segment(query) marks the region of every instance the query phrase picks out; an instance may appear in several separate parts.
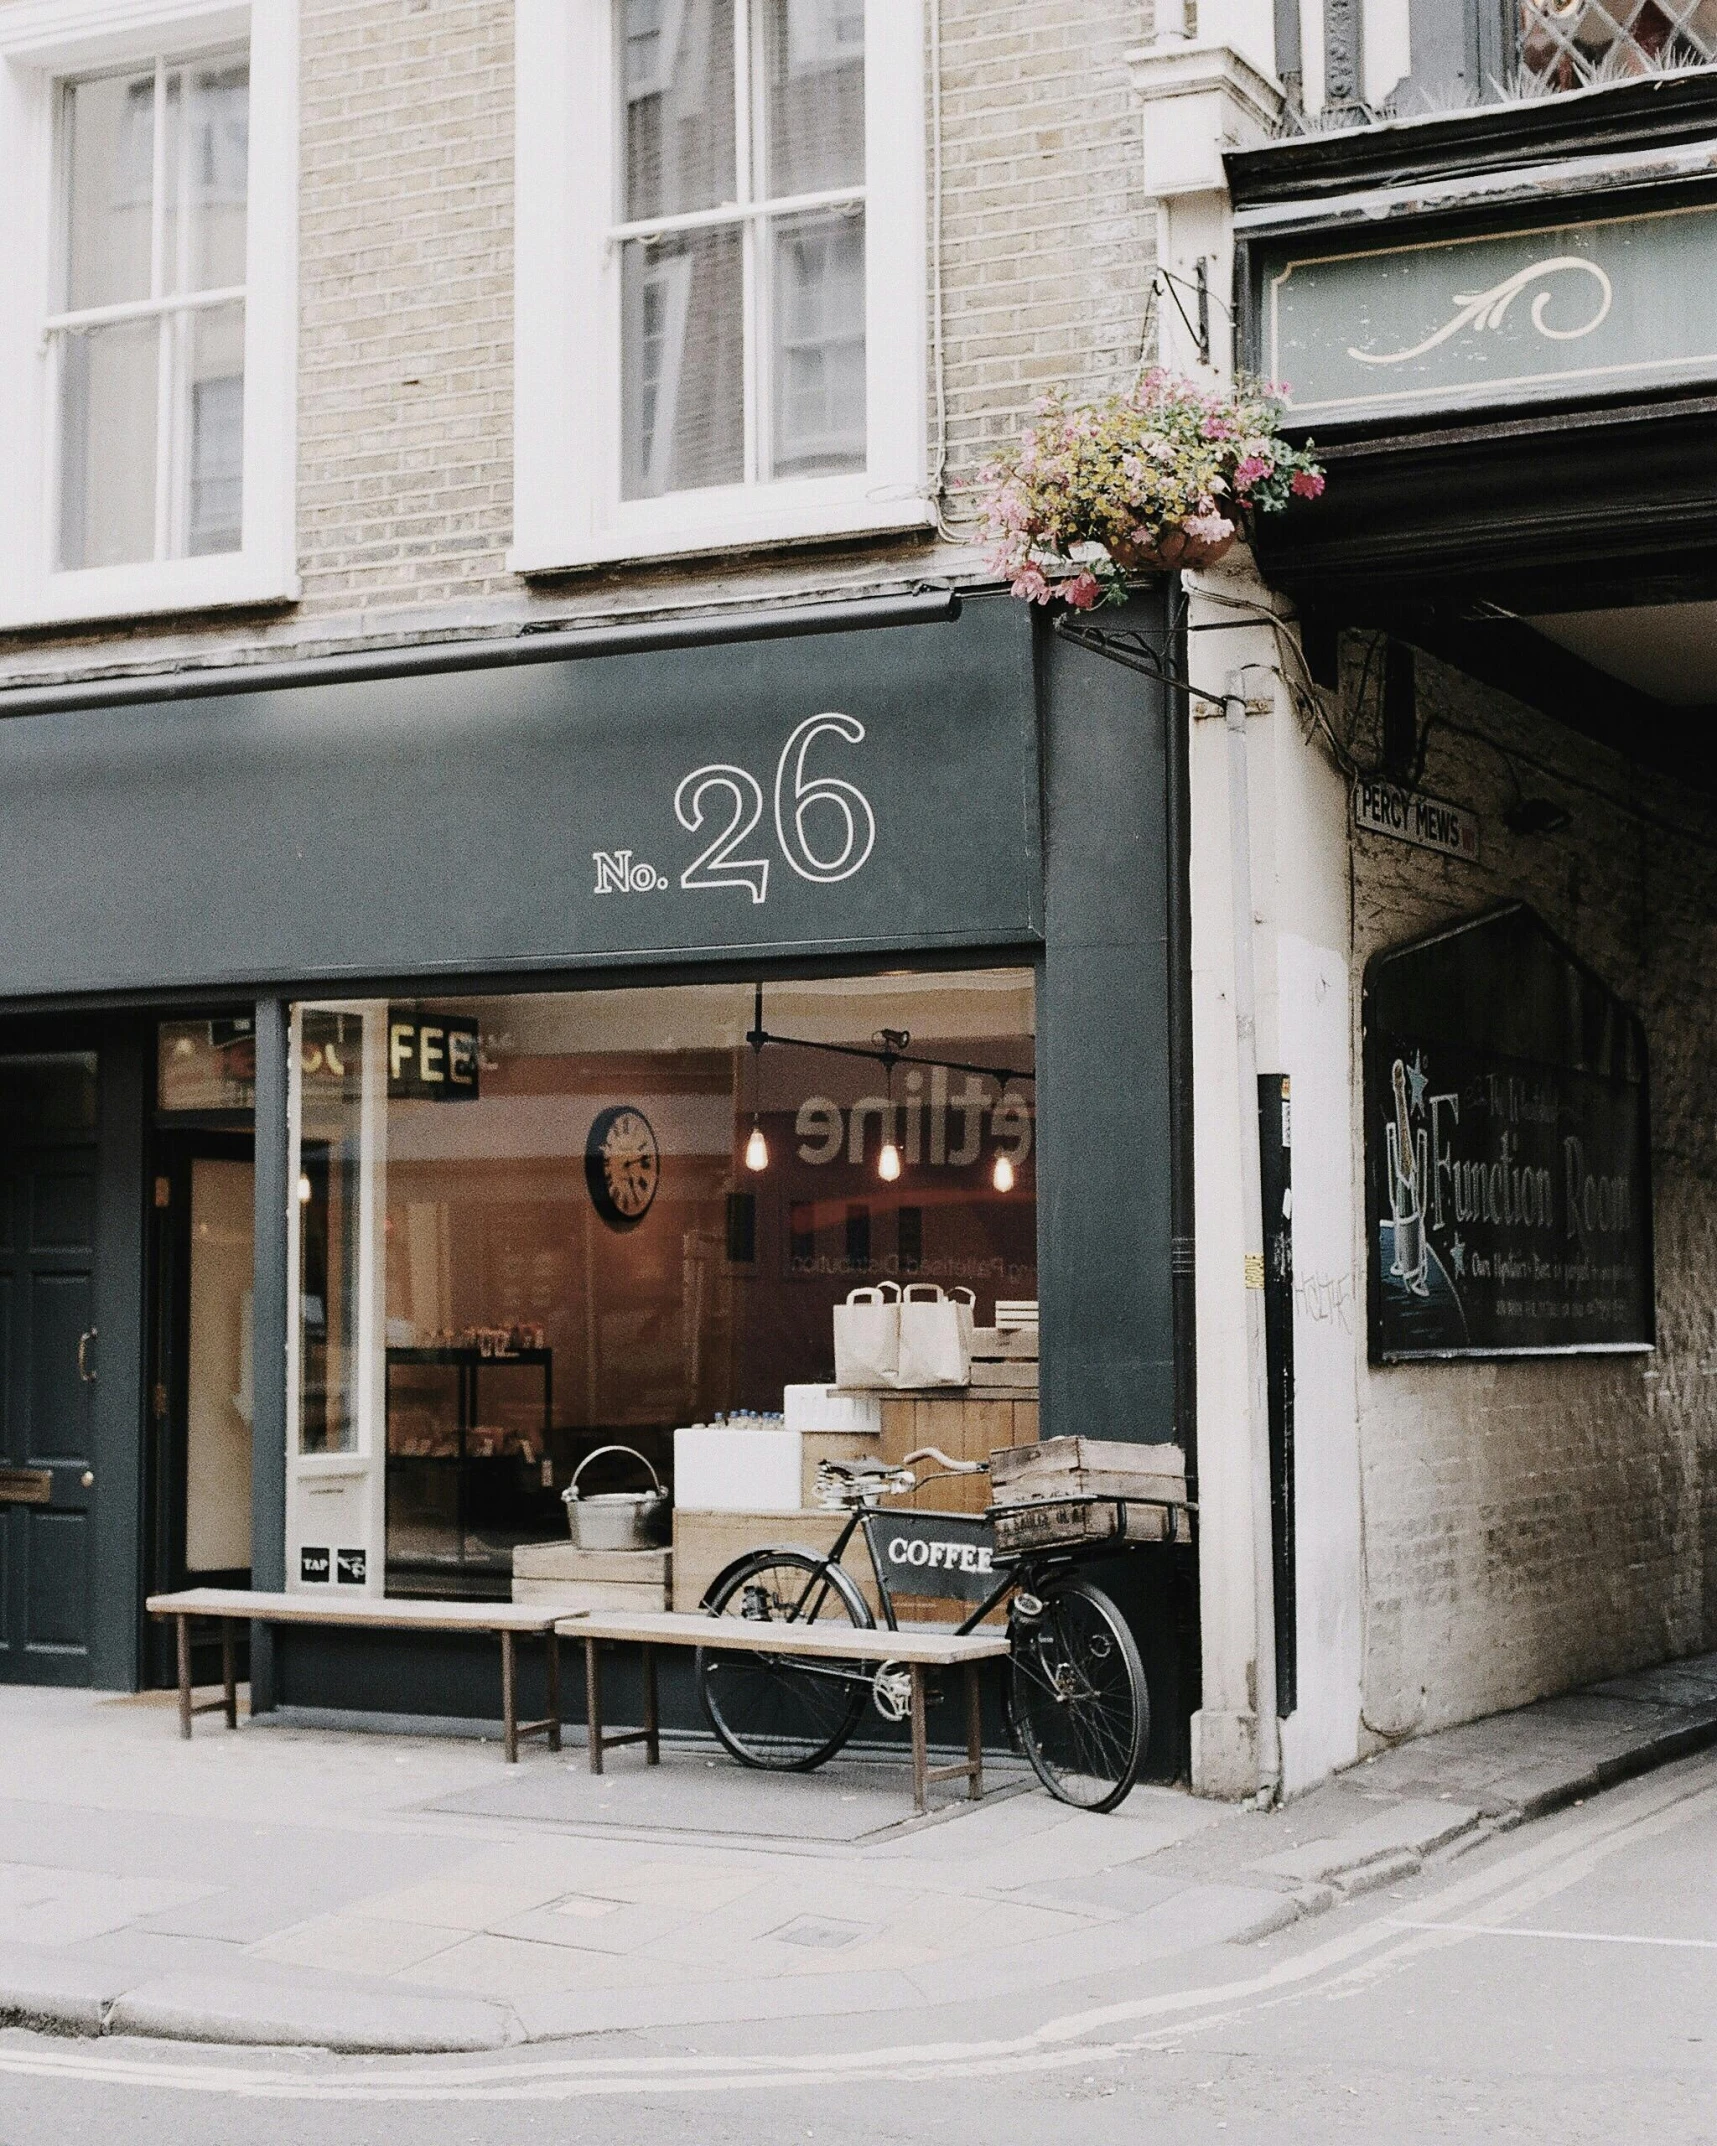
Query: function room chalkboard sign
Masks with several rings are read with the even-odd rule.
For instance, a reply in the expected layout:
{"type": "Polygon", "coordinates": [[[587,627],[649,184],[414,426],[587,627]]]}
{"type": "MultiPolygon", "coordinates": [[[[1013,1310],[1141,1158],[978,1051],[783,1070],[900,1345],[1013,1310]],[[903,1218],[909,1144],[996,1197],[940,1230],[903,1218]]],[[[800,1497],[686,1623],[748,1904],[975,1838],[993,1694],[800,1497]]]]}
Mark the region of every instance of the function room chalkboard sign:
{"type": "Polygon", "coordinates": [[[1639,1020],[1522,904],[1376,956],[1367,967],[1364,1014],[1364,1086],[1370,1354],[1373,1362],[1650,1348],[1655,1338],[1645,1044],[1639,1020]]]}

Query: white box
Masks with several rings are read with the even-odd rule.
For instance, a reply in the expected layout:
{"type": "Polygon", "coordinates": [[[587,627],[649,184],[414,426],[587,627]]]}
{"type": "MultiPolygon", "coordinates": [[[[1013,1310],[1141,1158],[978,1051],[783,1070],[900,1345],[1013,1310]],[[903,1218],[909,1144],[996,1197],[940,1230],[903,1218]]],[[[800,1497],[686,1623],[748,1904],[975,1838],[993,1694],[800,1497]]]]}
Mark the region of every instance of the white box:
{"type": "Polygon", "coordinates": [[[706,1424],[679,1428],[674,1432],[674,1499],[677,1509],[706,1511],[798,1512],[801,1502],[801,1443],[799,1431],[774,1424],[763,1427],[706,1424]]]}
{"type": "Polygon", "coordinates": [[[787,1429],[797,1432],[881,1433],[881,1393],[841,1396],[825,1385],[799,1384],[784,1388],[784,1413],[787,1429]]]}

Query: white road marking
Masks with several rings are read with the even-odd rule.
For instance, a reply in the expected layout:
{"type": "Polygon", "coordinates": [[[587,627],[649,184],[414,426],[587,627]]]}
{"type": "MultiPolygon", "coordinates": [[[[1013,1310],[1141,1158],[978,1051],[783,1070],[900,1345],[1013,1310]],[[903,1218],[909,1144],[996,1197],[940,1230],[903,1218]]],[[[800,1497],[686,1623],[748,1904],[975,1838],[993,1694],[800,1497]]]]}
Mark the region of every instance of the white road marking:
{"type": "Polygon", "coordinates": [[[1567,1941],[1571,1942],[1709,1950],[1717,1950],[1717,1939],[1669,1937],[1476,1923],[1434,1922],[1394,1917],[1388,1919],[1396,1928],[1417,1930],[1446,1929],[1470,1935],[1567,1941]]]}
{"type": "Polygon", "coordinates": [[[102,2045],[0,2048],[0,2074],[136,2085],[162,2090],[288,2101],[370,2102],[559,2100],[741,2091],[875,2079],[904,2082],[1051,2071],[1160,2048],[1163,2042],[1311,1993],[1346,1994],[1426,1953],[1465,1940],[1467,1929],[1436,1914],[1484,1905],[1507,1916],[1575,1883],[1608,1855],[1709,1814],[1717,1805],[1717,1784],[1697,1777],[1658,1781],[1590,1810],[1586,1818],[1427,1898],[1425,1923],[1390,1945],[1401,1925],[1389,1917],[1366,1923],[1252,1976],[1066,2014],[1013,2039],[909,2045],[805,2056],[561,2059],[354,2071],[318,2076],[247,2063],[229,2064],[211,2049],[200,2063],[176,2057],[156,2061],[102,2045]],[[1143,2030],[1121,2040],[1092,2041],[1102,2030],[1128,2027],[1143,2030]]]}

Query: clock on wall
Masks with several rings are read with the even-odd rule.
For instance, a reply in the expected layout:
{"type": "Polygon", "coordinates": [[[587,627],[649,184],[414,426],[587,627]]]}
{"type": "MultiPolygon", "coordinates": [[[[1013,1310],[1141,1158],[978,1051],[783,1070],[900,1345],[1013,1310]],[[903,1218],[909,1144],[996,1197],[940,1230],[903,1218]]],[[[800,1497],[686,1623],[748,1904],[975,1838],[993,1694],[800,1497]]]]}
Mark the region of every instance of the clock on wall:
{"type": "Polygon", "coordinates": [[[660,1151],[654,1131],[645,1115],[634,1106],[619,1105],[603,1110],[592,1123],[586,1141],[585,1168],[588,1190],[597,1214],[609,1228],[624,1231],[635,1227],[643,1220],[655,1198],[660,1179],[660,1151]]]}

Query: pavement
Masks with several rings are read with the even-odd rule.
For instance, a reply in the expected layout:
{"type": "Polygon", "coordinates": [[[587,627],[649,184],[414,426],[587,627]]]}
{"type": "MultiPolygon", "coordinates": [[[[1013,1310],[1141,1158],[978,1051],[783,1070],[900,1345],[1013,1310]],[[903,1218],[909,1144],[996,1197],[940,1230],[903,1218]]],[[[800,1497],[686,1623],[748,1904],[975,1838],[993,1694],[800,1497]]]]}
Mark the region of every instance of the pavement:
{"type": "Polygon", "coordinates": [[[1139,1787],[1117,1813],[1097,1818],[1054,1803],[1016,1762],[998,1761],[981,1805],[952,1802],[914,1820],[903,1764],[895,1756],[847,1756],[812,1776],[757,1776],[695,1739],[669,1740],[657,1771],[628,1751],[593,1778],[576,1743],[558,1757],[537,1746],[504,1767],[496,1727],[462,1737],[403,1722],[360,1730],[301,1715],[271,1716],[178,1739],[172,1694],[113,1696],[0,1687],[0,2023],[66,2035],[424,2055],[721,2024],[840,2022],[985,2004],[1126,1975],[1160,1974],[1207,1948],[1245,1944],[1469,1854],[1504,1831],[1717,1742],[1717,1654],[1648,1671],[1396,1747],[1272,1813],[1215,1804],[1166,1787],[1139,1787]]]}

